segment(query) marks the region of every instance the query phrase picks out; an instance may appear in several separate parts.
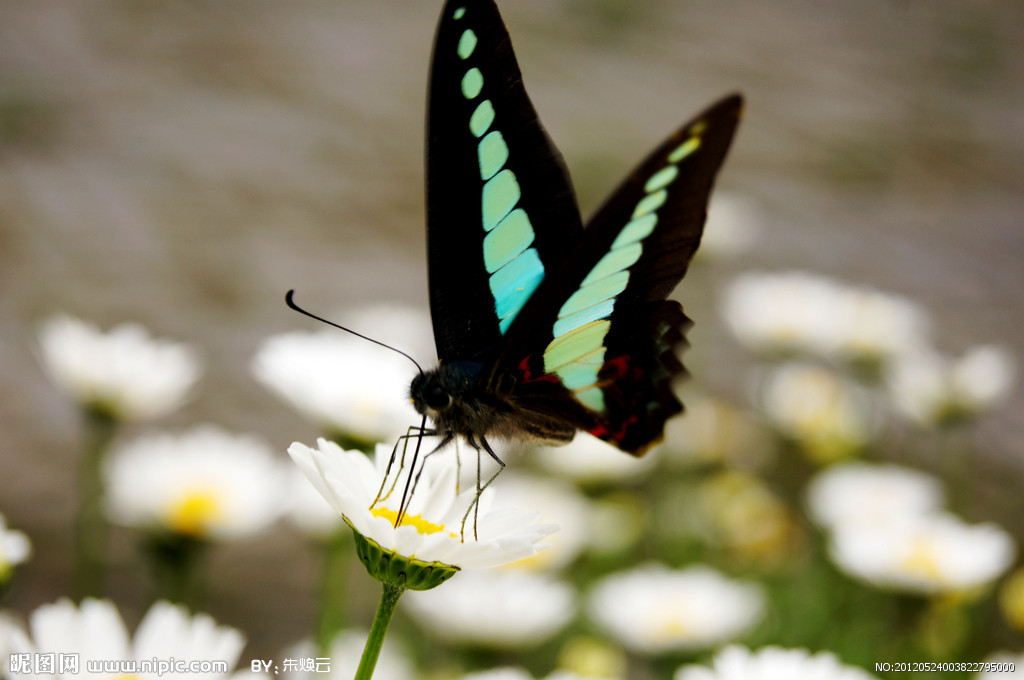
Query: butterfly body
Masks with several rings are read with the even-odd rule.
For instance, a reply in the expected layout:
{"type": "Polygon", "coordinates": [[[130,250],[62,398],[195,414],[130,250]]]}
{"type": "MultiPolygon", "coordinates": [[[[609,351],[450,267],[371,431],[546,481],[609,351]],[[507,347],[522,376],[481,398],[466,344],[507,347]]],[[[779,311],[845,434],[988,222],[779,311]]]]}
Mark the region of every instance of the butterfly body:
{"type": "Polygon", "coordinates": [[[435,42],[428,107],[427,152],[428,261],[431,309],[440,366],[415,378],[410,393],[417,411],[429,417],[445,443],[458,436],[491,452],[487,437],[566,443],[581,429],[638,456],[660,439],[666,419],[683,410],[670,385],[684,370],[677,356],[689,323],[678,302],[666,299],[684,275],[701,237],[709,193],[737,126],[742,104],[739,96],[727,97],[703,112],[659,145],[619,187],[584,227],[564,163],[542,127],[525,91],[509,38],[493,0],[449,0],[444,8],[435,42]]]}

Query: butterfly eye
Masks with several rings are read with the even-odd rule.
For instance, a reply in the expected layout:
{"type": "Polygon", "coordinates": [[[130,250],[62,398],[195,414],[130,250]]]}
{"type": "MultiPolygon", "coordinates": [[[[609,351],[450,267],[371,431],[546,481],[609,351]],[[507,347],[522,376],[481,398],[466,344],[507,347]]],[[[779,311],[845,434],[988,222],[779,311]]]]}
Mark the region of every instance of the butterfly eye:
{"type": "Polygon", "coordinates": [[[449,405],[451,401],[450,395],[439,385],[431,385],[425,391],[424,398],[428,407],[434,410],[439,410],[449,405]]]}

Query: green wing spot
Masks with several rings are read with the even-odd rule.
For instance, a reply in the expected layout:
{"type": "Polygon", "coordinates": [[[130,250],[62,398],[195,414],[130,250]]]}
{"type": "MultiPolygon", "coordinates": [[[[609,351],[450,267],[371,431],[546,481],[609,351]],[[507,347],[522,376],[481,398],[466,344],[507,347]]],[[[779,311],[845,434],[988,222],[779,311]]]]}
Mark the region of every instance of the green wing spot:
{"type": "Polygon", "coordinates": [[[660,190],[648,195],[639,201],[631,217],[635,219],[654,212],[667,200],[667,192],[664,190],[660,190]]]}
{"type": "Polygon", "coordinates": [[[557,373],[565,387],[571,390],[577,390],[593,386],[595,384],[597,375],[603,365],[606,348],[603,346],[557,369],[557,373]]]}
{"type": "Polygon", "coordinates": [[[493,122],[495,117],[495,113],[493,105],[489,99],[482,101],[477,107],[471,116],[469,124],[471,132],[478,138],[485,134],[493,122]]]}
{"type": "Polygon", "coordinates": [[[503,168],[509,157],[509,150],[500,131],[491,131],[479,142],[478,149],[479,164],[481,179],[488,180],[503,168]]]}
{"type": "Polygon", "coordinates": [[[514,174],[511,170],[505,169],[498,173],[484,184],[482,191],[482,210],[483,226],[486,231],[490,231],[513,209],[520,199],[521,195],[520,188],[514,174]]]}
{"type": "Polygon", "coordinates": [[[678,163],[693,153],[700,147],[701,141],[699,137],[692,136],[669,154],[668,159],[671,163],[678,163]]]}
{"type": "Polygon", "coordinates": [[[473,52],[477,44],[477,38],[475,34],[471,29],[467,29],[463,33],[460,38],[457,48],[457,55],[463,60],[467,59],[473,52]]]}
{"type": "MultiPolygon", "coordinates": [[[[495,313],[498,318],[509,324],[532,294],[544,276],[544,269],[535,248],[530,248],[490,276],[489,284],[495,303],[495,313]]],[[[504,334],[506,326],[501,329],[504,334]]]]}
{"type": "Polygon", "coordinates": [[[635,243],[611,250],[603,256],[583,281],[583,285],[589,285],[604,278],[625,270],[638,261],[642,253],[642,249],[639,243],[635,243]]]}
{"type": "Polygon", "coordinates": [[[585,406],[596,412],[602,413],[606,411],[606,406],[603,393],[601,389],[597,387],[591,387],[587,389],[578,391],[574,393],[575,398],[585,406]]]}
{"type": "Polygon", "coordinates": [[[629,271],[620,271],[615,274],[583,286],[568,298],[559,311],[559,318],[564,318],[615,297],[625,290],[629,279],[629,271]]]}
{"type": "Polygon", "coordinates": [[[463,95],[467,100],[471,100],[475,98],[481,93],[484,81],[482,73],[479,69],[474,67],[468,70],[463,77],[461,85],[463,95]]]}
{"type": "Polygon", "coordinates": [[[464,16],[466,11],[465,7],[458,7],[453,13],[453,20],[460,20],[464,16]]]}
{"type": "Polygon", "coordinates": [[[614,308],[615,299],[608,299],[574,314],[558,319],[553,326],[551,334],[555,337],[560,337],[573,330],[595,321],[609,318],[614,308]]]}
{"type": "Polygon", "coordinates": [[[665,187],[673,181],[678,174],[678,168],[674,165],[670,165],[657,172],[649,178],[644,187],[645,192],[652,193],[665,187]]]}
{"type": "Polygon", "coordinates": [[[535,234],[527,215],[522,209],[515,209],[494,229],[485,236],[483,243],[483,254],[486,271],[491,275],[520,255],[534,240],[535,234]]]}
{"type": "MultiPolygon", "coordinates": [[[[603,341],[610,328],[610,321],[606,319],[599,319],[557,337],[546,347],[544,354],[544,368],[546,373],[557,373],[559,369],[603,347],[603,341]]],[[[594,373],[596,381],[596,369],[594,373]]]]}
{"type": "Polygon", "coordinates": [[[637,243],[652,233],[657,223],[658,219],[656,214],[650,213],[633,220],[626,224],[615,240],[612,245],[613,250],[623,248],[628,245],[637,243]]]}

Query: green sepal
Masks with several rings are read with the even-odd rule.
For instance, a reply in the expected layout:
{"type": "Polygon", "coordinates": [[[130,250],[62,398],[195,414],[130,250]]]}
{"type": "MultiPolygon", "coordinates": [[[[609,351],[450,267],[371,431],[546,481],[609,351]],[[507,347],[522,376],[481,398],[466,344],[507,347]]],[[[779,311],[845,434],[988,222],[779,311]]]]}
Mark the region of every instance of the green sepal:
{"type": "Polygon", "coordinates": [[[383,549],[378,543],[364,536],[346,520],[354,534],[357,555],[371,576],[381,582],[401,589],[428,590],[439,586],[461,569],[457,567],[439,562],[425,562],[399,555],[395,552],[383,549]]]}

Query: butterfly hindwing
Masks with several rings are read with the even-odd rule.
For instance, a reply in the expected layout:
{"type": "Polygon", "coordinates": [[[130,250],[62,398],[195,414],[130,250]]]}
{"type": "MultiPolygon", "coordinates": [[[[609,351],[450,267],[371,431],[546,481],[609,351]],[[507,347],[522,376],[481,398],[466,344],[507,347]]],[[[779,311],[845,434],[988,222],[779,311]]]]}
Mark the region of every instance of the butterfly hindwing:
{"type": "Polygon", "coordinates": [[[738,124],[743,102],[737,95],[721,100],[667,139],[630,175],[597,212],[576,245],[540,285],[506,335],[503,352],[489,374],[491,388],[525,407],[542,394],[545,410],[558,409],[553,383],[561,386],[561,404],[565,419],[629,452],[641,453],[660,438],[665,420],[682,409],[670,385],[684,370],[676,355],[688,323],[678,303],[664,300],[684,275],[701,238],[710,191],[738,124]]]}
{"type": "Polygon", "coordinates": [[[444,8],[435,41],[428,106],[427,141],[427,202],[430,302],[438,354],[442,361],[487,359],[502,345],[505,332],[552,266],[581,237],[581,219],[562,159],[543,129],[524,88],[510,40],[493,0],[449,0],[444,8]]]}

